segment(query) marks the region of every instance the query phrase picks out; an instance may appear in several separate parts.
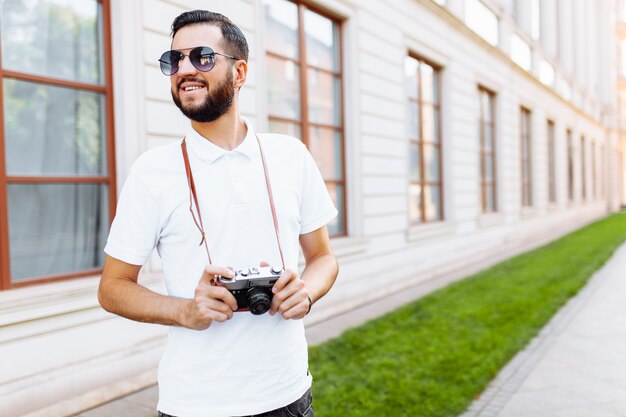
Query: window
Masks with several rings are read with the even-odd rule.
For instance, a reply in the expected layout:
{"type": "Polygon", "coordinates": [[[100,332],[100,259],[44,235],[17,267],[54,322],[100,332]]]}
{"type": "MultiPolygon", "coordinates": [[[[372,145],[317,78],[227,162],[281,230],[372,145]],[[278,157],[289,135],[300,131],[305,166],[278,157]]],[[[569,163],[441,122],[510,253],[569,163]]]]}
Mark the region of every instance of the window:
{"type": "Polygon", "coordinates": [[[319,167],[329,192],[339,212],[339,216],[328,225],[329,235],[334,236],[346,235],[346,188],[344,158],[344,130],[342,108],[342,74],[340,46],[340,23],[313,10],[304,5],[285,0],[264,0],[266,29],[267,73],[269,126],[271,131],[299,137],[306,145],[319,167]]]}
{"type": "Polygon", "coordinates": [[[499,40],[498,29],[498,19],[494,12],[479,0],[465,0],[465,22],[467,26],[492,45],[497,45],[499,40]]]}
{"type": "Polygon", "coordinates": [[[585,140],[584,136],[581,136],[581,185],[582,199],[587,199],[586,168],[586,159],[585,140]]]}
{"type": "Polygon", "coordinates": [[[521,106],[520,113],[520,139],[521,161],[521,199],[523,207],[527,207],[532,206],[532,175],[531,146],[531,111],[521,106]]]}
{"type": "Polygon", "coordinates": [[[556,203],[556,178],[555,155],[555,126],[553,121],[548,120],[547,125],[547,136],[548,158],[548,185],[549,203],[556,203]]]}
{"type": "Polygon", "coordinates": [[[436,67],[419,58],[408,56],[405,62],[405,72],[407,80],[409,135],[409,216],[411,223],[419,223],[443,220],[443,198],[441,162],[442,158],[441,133],[440,81],[440,70],[436,67]]]}
{"type": "Polygon", "coordinates": [[[1,27],[1,93],[0,105],[3,117],[0,138],[0,256],[1,288],[5,289],[50,280],[99,274],[104,262],[103,250],[116,201],[115,194],[112,106],[108,3],[95,0],[33,0],[26,2],[9,1],[3,4],[1,27]]]}
{"type": "Polygon", "coordinates": [[[568,189],[568,198],[569,202],[574,201],[574,159],[573,138],[572,131],[568,129],[566,133],[567,145],[567,167],[568,189]]]}
{"type": "Polygon", "coordinates": [[[495,94],[483,87],[479,87],[480,109],[480,160],[481,182],[481,195],[482,213],[497,212],[496,183],[496,173],[495,118],[495,94]]]}

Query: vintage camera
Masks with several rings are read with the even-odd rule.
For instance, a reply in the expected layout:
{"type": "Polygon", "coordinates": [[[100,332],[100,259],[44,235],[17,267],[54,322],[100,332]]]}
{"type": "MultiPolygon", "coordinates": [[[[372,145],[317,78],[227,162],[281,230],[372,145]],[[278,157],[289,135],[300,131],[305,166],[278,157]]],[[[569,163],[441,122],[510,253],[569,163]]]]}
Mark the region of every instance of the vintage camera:
{"type": "Polygon", "coordinates": [[[249,311],[256,316],[266,312],[270,309],[273,295],[272,288],[283,272],[283,267],[271,266],[273,267],[252,267],[245,269],[235,270],[235,277],[229,278],[220,276],[218,280],[218,284],[226,288],[235,296],[238,306],[238,311],[249,311]]]}

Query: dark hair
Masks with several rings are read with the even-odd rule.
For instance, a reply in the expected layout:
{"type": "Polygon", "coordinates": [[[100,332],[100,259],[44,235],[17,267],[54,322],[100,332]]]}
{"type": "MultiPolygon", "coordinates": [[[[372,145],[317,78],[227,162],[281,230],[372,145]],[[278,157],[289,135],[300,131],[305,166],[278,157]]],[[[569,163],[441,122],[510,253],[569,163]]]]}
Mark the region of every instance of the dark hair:
{"type": "Polygon", "coordinates": [[[207,23],[217,26],[220,28],[225,41],[225,52],[238,58],[243,60],[248,61],[248,53],[249,53],[247,41],[241,30],[229,19],[221,14],[204,10],[193,10],[181,14],[175,18],[172,24],[172,39],[179,30],[186,26],[194,24],[207,23]]]}

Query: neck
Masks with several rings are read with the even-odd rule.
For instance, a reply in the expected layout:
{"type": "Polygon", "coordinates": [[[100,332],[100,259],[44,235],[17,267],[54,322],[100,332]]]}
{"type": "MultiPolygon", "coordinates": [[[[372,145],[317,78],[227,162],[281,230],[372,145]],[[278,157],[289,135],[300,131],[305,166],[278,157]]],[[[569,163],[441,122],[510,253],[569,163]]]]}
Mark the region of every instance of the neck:
{"type": "Polygon", "coordinates": [[[215,121],[204,123],[192,121],[192,127],[203,137],[217,146],[230,151],[236,148],[243,142],[247,133],[247,128],[238,112],[233,112],[229,111],[215,121]]]}

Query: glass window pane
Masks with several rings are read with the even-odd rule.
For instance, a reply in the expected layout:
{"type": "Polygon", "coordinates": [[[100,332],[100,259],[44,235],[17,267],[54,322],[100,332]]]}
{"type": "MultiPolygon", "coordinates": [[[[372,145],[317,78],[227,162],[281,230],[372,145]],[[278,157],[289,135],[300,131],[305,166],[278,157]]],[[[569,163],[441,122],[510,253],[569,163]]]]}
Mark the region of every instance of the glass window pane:
{"type": "Polygon", "coordinates": [[[282,0],[264,0],[266,31],[266,48],[270,51],[297,60],[299,56],[298,37],[298,14],[297,5],[288,1],[282,0]]]}
{"type": "Polygon", "coordinates": [[[8,189],[9,244],[10,250],[11,278],[14,283],[27,278],[70,273],[99,268],[103,267],[104,255],[103,251],[109,227],[108,194],[107,186],[96,184],[9,184],[8,189]]]}
{"type": "Polygon", "coordinates": [[[419,89],[417,76],[419,65],[419,61],[411,56],[405,58],[405,72],[407,91],[407,95],[411,98],[418,99],[418,89],[419,89]]]}
{"type": "Polygon", "coordinates": [[[309,120],[314,123],[318,123],[336,126],[341,126],[341,103],[340,94],[341,90],[339,77],[335,76],[312,69],[308,69],[308,108],[309,120]]]}
{"type": "Polygon", "coordinates": [[[435,142],[439,142],[439,110],[428,104],[424,104],[422,108],[423,139],[423,140],[428,141],[435,142]]]}
{"type": "Polygon", "coordinates": [[[484,149],[487,151],[491,151],[493,148],[492,143],[493,145],[493,135],[492,128],[491,124],[487,124],[483,125],[483,130],[485,135],[484,140],[484,149]]]}
{"type": "Polygon", "coordinates": [[[424,191],[425,204],[426,216],[426,221],[440,220],[442,218],[441,213],[441,204],[440,187],[437,185],[426,185],[424,191]]]}
{"type": "Polygon", "coordinates": [[[104,96],[97,93],[5,78],[3,82],[4,92],[5,142],[7,158],[7,174],[12,175],[107,175],[106,161],[105,116],[104,96]]]}
{"type": "Polygon", "coordinates": [[[423,146],[424,156],[424,160],[426,176],[426,181],[438,181],[440,177],[439,174],[439,163],[440,155],[439,148],[431,145],[426,144],[423,146]]]}
{"type": "Polygon", "coordinates": [[[420,181],[420,167],[421,159],[420,148],[417,143],[411,143],[409,149],[409,175],[411,180],[420,181]]]}
{"type": "Polygon", "coordinates": [[[344,197],[343,192],[344,186],[340,184],[328,183],[327,182],[326,186],[333,202],[339,213],[327,226],[328,228],[329,236],[345,234],[344,214],[345,210],[344,201],[344,197]]]}
{"type": "Polygon", "coordinates": [[[493,178],[493,157],[490,155],[484,155],[483,157],[484,169],[484,179],[487,180],[491,181],[493,178]]]}
{"type": "Polygon", "coordinates": [[[340,70],[339,59],[339,26],[329,19],[309,10],[305,10],[304,15],[304,28],[306,39],[307,62],[311,65],[337,72],[340,70]]]}
{"type": "Polygon", "coordinates": [[[421,208],[422,204],[422,200],[421,186],[417,184],[409,184],[409,218],[411,222],[422,222],[422,214],[421,208]]]}
{"type": "Polygon", "coordinates": [[[5,69],[82,82],[99,84],[103,82],[102,57],[102,15],[101,4],[95,0],[40,0],[18,1],[2,1],[2,29],[1,33],[2,45],[2,64],[5,69]]]}
{"type": "Polygon", "coordinates": [[[422,62],[420,66],[421,83],[422,95],[422,100],[426,102],[438,103],[438,88],[437,73],[432,66],[422,62]]]}
{"type": "Polygon", "coordinates": [[[292,61],[279,59],[268,56],[267,58],[268,72],[268,94],[269,114],[271,115],[293,119],[300,120],[300,89],[299,66],[292,61]]]}
{"type": "Polygon", "coordinates": [[[310,127],[309,150],[318,166],[322,175],[325,180],[339,180],[343,179],[343,164],[342,141],[341,132],[334,129],[323,128],[319,127],[310,127]]]}
{"type": "Polygon", "coordinates": [[[482,120],[486,122],[492,121],[491,120],[491,102],[489,93],[483,90],[482,89],[480,93],[481,99],[481,110],[482,120]]]}
{"type": "Polygon", "coordinates": [[[408,112],[409,130],[409,138],[412,139],[417,140],[420,138],[419,125],[419,114],[418,103],[415,101],[409,101],[407,108],[408,112]]]}
{"type": "Polygon", "coordinates": [[[301,129],[299,124],[281,121],[273,120],[269,120],[269,131],[273,133],[278,133],[292,136],[302,140],[301,129]]]}

